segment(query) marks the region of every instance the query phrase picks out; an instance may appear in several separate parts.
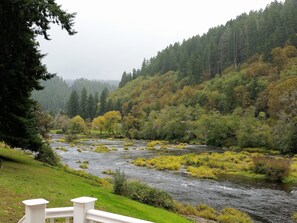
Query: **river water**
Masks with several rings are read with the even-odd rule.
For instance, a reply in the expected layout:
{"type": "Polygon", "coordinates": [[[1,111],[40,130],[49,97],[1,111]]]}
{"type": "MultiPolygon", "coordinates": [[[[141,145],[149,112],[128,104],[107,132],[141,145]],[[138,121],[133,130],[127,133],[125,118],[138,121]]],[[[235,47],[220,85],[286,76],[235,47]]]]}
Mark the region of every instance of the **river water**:
{"type": "MultiPolygon", "coordinates": [[[[244,179],[236,177],[217,180],[203,180],[186,176],[180,171],[161,171],[135,166],[130,162],[137,157],[143,157],[147,158],[159,155],[160,151],[144,150],[147,142],[139,140],[134,141],[134,145],[129,147],[129,150],[124,150],[125,140],[109,140],[105,139],[84,141],[78,146],[71,147],[69,144],[58,142],[58,139],[63,136],[54,134],[51,143],[52,148],[64,147],[69,151],[55,150],[61,157],[63,163],[74,169],[79,169],[79,165],[76,161],[89,161],[87,172],[102,177],[107,177],[101,172],[108,169],[114,170],[121,168],[130,179],[136,179],[167,192],[176,200],[194,205],[203,203],[213,207],[218,210],[227,206],[236,208],[249,214],[256,222],[273,223],[291,223],[291,213],[297,210],[297,186],[289,185],[282,185],[274,183],[244,179]],[[100,144],[116,149],[108,153],[96,153],[91,151],[91,148],[95,148],[100,144]],[[83,151],[79,153],[78,148],[83,151]]],[[[169,154],[201,153],[206,151],[223,152],[219,149],[205,146],[196,146],[190,145],[185,149],[169,149],[169,154]]]]}

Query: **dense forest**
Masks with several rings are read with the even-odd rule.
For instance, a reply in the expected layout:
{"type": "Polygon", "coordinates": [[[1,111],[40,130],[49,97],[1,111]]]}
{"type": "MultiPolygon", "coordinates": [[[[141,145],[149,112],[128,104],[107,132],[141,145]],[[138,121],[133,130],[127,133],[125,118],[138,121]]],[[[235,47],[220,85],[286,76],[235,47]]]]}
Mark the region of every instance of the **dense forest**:
{"type": "Polygon", "coordinates": [[[297,45],[297,12],[297,0],[287,0],[284,2],[280,2],[274,1],[263,10],[257,11],[252,11],[248,14],[244,13],[236,18],[229,21],[224,25],[212,28],[205,34],[201,36],[197,35],[181,43],[177,43],[170,45],[165,49],[161,51],[154,57],[150,59],[144,59],[141,68],[137,70],[135,69],[130,73],[124,72],[120,83],[120,87],[139,76],[149,76],[159,74],[163,74],[169,71],[178,71],[178,80],[182,79],[188,83],[199,83],[212,78],[217,74],[221,74],[228,67],[232,65],[238,70],[239,65],[255,54],[261,54],[266,61],[272,60],[270,52],[273,48],[286,46],[286,44],[297,45]]]}
{"type": "Polygon", "coordinates": [[[120,85],[120,89],[109,96],[113,103],[122,107],[115,106],[115,110],[119,110],[123,116],[122,125],[123,134],[131,138],[160,139],[184,141],[189,141],[217,146],[263,147],[280,150],[284,152],[297,152],[297,49],[297,0],[287,0],[283,2],[272,2],[265,10],[253,11],[248,14],[243,14],[221,26],[210,29],[204,36],[196,36],[182,43],[176,43],[168,47],[149,60],[144,60],[141,69],[133,69],[132,73],[124,72],[120,85]]]}
{"type": "Polygon", "coordinates": [[[78,95],[81,95],[84,87],[88,94],[92,95],[92,97],[96,97],[96,95],[101,95],[104,89],[108,89],[109,93],[117,89],[118,81],[99,81],[83,79],[83,78],[72,81],[67,81],[60,77],[57,76],[47,81],[42,81],[41,84],[44,88],[43,90],[37,91],[32,92],[32,98],[40,103],[43,109],[53,114],[57,114],[60,111],[67,112],[67,103],[69,100],[70,96],[73,91],[76,91],[78,95]]]}
{"type": "Polygon", "coordinates": [[[231,67],[225,70],[223,75],[218,75],[212,79],[196,85],[184,85],[183,81],[178,81],[178,73],[171,71],[163,75],[158,75],[150,77],[140,77],[130,82],[111,95],[112,100],[122,102],[121,112],[123,116],[123,131],[126,136],[133,138],[160,139],[186,141],[194,141],[216,146],[264,147],[296,152],[297,140],[297,59],[297,49],[293,46],[287,46],[283,48],[276,48],[272,50],[272,62],[264,62],[262,56],[255,55],[239,66],[238,71],[231,67]]]}

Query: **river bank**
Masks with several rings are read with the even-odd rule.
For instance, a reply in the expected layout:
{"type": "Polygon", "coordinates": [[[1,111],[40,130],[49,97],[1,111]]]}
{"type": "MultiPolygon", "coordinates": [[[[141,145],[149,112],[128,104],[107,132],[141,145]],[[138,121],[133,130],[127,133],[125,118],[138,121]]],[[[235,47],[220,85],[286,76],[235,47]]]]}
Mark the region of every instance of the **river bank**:
{"type": "MultiPolygon", "coordinates": [[[[154,157],[159,155],[160,151],[143,149],[147,143],[146,141],[134,141],[133,146],[128,146],[128,151],[125,145],[128,141],[122,140],[96,139],[89,139],[73,145],[58,140],[63,136],[55,135],[51,144],[52,148],[64,148],[68,151],[56,150],[58,154],[62,157],[62,162],[72,168],[80,170],[78,161],[88,161],[88,167],[85,171],[101,177],[107,177],[102,172],[108,169],[114,170],[120,167],[130,179],[137,179],[152,186],[166,191],[172,195],[174,199],[194,205],[200,204],[204,203],[219,210],[227,206],[234,207],[251,215],[256,222],[290,222],[291,213],[297,210],[296,200],[297,196],[296,187],[290,184],[281,184],[268,182],[261,180],[254,180],[235,177],[231,177],[214,180],[204,179],[199,179],[184,175],[179,171],[161,171],[135,166],[131,162],[140,157],[149,158],[154,157]],[[104,145],[112,150],[107,153],[96,153],[91,150],[99,145],[104,145]]],[[[191,153],[200,154],[208,151],[219,152],[223,152],[221,149],[203,146],[198,146],[192,145],[183,149],[173,148],[169,148],[167,154],[172,155],[179,155],[191,153]]]]}

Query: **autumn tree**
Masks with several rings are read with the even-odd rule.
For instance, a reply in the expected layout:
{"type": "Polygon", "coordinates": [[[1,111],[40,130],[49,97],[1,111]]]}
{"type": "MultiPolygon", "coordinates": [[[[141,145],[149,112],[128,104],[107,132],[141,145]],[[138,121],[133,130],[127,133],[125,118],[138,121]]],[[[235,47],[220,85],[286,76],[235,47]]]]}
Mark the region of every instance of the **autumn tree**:
{"type": "Polygon", "coordinates": [[[53,126],[55,129],[59,129],[63,131],[61,132],[67,132],[68,128],[69,130],[70,124],[70,119],[67,115],[59,113],[60,114],[57,114],[54,118],[53,122],[53,126]]]}
{"type": "Polygon", "coordinates": [[[113,134],[118,131],[120,122],[122,118],[120,112],[118,111],[110,111],[104,114],[105,121],[105,125],[106,131],[113,134]]]}
{"type": "Polygon", "coordinates": [[[297,77],[292,77],[282,80],[269,87],[268,109],[270,114],[276,121],[275,125],[273,126],[274,140],[275,145],[280,149],[285,152],[297,152],[297,86],[297,77]]]}
{"type": "Polygon", "coordinates": [[[297,77],[290,77],[288,78],[280,81],[270,86],[269,91],[268,106],[270,115],[273,117],[277,117],[283,113],[284,113],[291,116],[292,117],[296,117],[297,115],[297,77]]]}
{"type": "Polygon", "coordinates": [[[126,137],[133,139],[138,137],[138,132],[140,129],[140,120],[136,118],[130,113],[127,115],[123,117],[122,123],[123,131],[126,137]]]}
{"type": "Polygon", "coordinates": [[[70,120],[70,132],[75,134],[77,133],[81,133],[85,131],[86,129],[86,124],[84,120],[83,120],[81,116],[78,115],[74,117],[70,120]]]}
{"type": "Polygon", "coordinates": [[[105,125],[106,121],[104,117],[105,116],[99,116],[95,118],[94,118],[92,122],[92,125],[93,129],[100,131],[100,134],[102,134],[102,133],[105,129],[105,125]]]}

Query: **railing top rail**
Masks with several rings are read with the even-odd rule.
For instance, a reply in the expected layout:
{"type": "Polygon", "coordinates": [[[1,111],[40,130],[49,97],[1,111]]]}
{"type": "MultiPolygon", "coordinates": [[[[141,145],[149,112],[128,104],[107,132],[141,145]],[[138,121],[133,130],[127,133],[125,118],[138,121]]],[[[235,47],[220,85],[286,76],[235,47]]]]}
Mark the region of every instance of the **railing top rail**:
{"type": "Polygon", "coordinates": [[[59,208],[46,208],[45,213],[46,211],[46,218],[56,218],[69,217],[73,217],[74,213],[74,207],[63,207],[59,208]]]}
{"type": "Polygon", "coordinates": [[[151,222],[142,220],[125,216],[111,213],[93,209],[88,211],[87,212],[87,219],[90,220],[91,220],[104,223],[142,223],[153,223],[151,222]]]}

